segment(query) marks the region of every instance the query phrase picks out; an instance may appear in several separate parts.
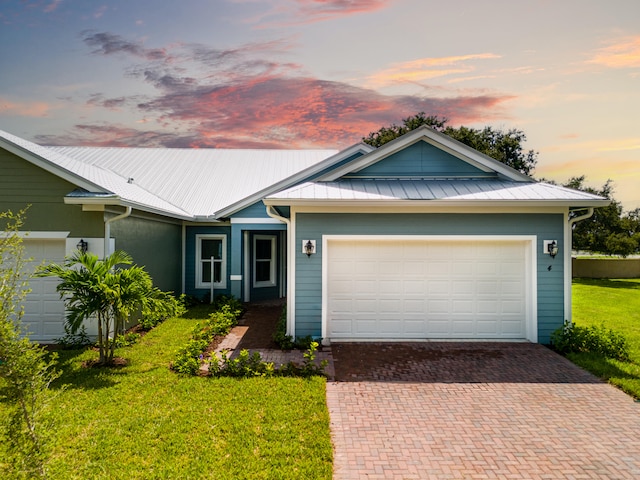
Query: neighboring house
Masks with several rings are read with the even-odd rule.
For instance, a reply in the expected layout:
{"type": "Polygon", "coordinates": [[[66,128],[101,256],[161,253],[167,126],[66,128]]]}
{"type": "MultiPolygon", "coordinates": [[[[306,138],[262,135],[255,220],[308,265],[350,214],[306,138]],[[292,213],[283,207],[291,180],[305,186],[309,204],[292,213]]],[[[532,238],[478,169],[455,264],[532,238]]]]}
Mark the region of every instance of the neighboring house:
{"type": "MultiPolygon", "coordinates": [[[[548,343],[551,332],[571,317],[571,223],[609,201],[591,194],[538,182],[428,127],[422,127],[376,149],[362,143],[343,150],[253,150],[44,147],[0,131],[0,210],[17,210],[30,203],[25,230],[26,251],[37,260],[60,261],[83,239],[98,256],[119,248],[131,254],[137,264],[145,266],[160,288],[206,298],[213,293],[231,294],[247,302],[287,297],[287,328],[290,335],[321,337],[326,341],[442,339],[506,339],[548,343]]],[[[25,318],[34,340],[50,341],[62,336],[64,312],[52,279],[34,279],[25,318]]]]}

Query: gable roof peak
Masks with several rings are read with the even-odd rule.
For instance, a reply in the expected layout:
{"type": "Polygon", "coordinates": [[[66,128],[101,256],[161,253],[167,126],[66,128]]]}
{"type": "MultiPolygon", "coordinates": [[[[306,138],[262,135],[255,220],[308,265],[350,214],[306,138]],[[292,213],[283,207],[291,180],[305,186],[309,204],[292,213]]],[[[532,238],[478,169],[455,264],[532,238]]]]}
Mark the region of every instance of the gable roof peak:
{"type": "Polygon", "coordinates": [[[485,172],[493,172],[500,177],[517,182],[534,182],[534,179],[480,152],[429,126],[423,125],[377,148],[369,153],[330,172],[318,180],[323,181],[334,181],[348,174],[361,170],[374,164],[421,141],[425,142],[485,172]]]}

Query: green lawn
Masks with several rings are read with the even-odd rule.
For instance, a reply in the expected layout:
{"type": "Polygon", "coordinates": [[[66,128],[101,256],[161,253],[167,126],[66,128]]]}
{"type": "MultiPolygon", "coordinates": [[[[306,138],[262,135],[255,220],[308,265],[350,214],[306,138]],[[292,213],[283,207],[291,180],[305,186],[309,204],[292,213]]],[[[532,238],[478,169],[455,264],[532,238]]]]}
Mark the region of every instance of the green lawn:
{"type": "Polygon", "coordinates": [[[325,379],[282,378],[220,379],[178,376],[167,368],[176,350],[188,339],[196,318],[180,318],[167,321],[145,336],[136,345],[116,352],[130,361],[127,367],[112,369],[86,369],[81,366],[82,361],[95,356],[95,352],[60,352],[60,365],[64,372],[61,382],[68,385],[56,400],[51,412],[51,419],[56,426],[53,455],[49,465],[52,479],[257,479],[297,478],[330,479],[332,474],[332,448],[330,440],[329,417],[325,402],[325,379]]]}
{"type": "Polygon", "coordinates": [[[572,354],[568,356],[573,362],[616,385],[635,397],[640,399],[640,279],[603,280],[577,279],[573,283],[573,321],[580,326],[604,326],[624,335],[629,343],[631,362],[622,362],[586,354],[572,354]]]}

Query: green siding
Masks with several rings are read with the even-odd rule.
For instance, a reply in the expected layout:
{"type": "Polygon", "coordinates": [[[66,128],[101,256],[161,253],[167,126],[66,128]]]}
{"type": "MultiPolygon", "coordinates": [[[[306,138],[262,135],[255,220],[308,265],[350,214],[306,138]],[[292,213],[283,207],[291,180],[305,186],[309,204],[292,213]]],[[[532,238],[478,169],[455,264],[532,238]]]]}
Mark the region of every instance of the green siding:
{"type": "Polygon", "coordinates": [[[352,177],[482,177],[496,177],[494,172],[487,173],[452,155],[423,141],[421,141],[385,158],[362,170],[348,175],[352,177]]]}
{"type": "Polygon", "coordinates": [[[552,260],[548,255],[541,254],[544,239],[556,239],[559,243],[559,249],[563,251],[564,216],[560,214],[313,214],[296,214],[296,232],[295,245],[301,245],[302,239],[317,239],[317,254],[308,257],[296,248],[296,287],[295,300],[296,336],[311,335],[318,338],[321,334],[322,269],[322,235],[537,235],[537,268],[538,342],[548,344],[550,333],[562,325],[565,318],[564,307],[564,267],[561,255],[552,260]]]}
{"type": "Polygon", "coordinates": [[[81,206],[64,204],[64,196],[76,189],[76,186],[58,177],[3,149],[0,149],[0,211],[12,210],[17,211],[31,205],[27,213],[24,230],[39,231],[70,231],[69,237],[102,237],[104,233],[103,212],[83,212],[81,206]]]}
{"type": "Polygon", "coordinates": [[[111,235],[115,240],[115,248],[129,253],[137,265],[144,266],[146,270],[152,277],[155,285],[166,291],[181,292],[181,257],[182,229],[180,224],[168,223],[156,218],[141,218],[134,215],[111,223],[111,235]]]}

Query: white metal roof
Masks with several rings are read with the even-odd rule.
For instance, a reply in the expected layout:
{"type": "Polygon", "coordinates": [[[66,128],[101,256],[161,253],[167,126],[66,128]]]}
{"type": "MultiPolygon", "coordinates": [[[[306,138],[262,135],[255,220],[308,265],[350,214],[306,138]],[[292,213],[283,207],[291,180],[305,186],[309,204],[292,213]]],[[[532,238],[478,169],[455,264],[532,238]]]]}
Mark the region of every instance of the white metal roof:
{"type": "Polygon", "coordinates": [[[0,130],[0,145],[29,160],[41,167],[90,192],[101,194],[110,193],[116,198],[123,200],[139,208],[154,212],[167,214],[181,218],[190,217],[189,213],[136,183],[128,183],[128,179],[123,177],[116,172],[97,164],[88,163],[51,148],[41,146],[0,130]]]}
{"type": "Polygon", "coordinates": [[[398,201],[405,200],[458,202],[486,202],[490,201],[509,202],[557,202],[575,207],[588,206],[600,206],[608,204],[608,200],[591,194],[545,183],[479,179],[457,180],[423,179],[345,179],[332,182],[307,182],[266,197],[266,203],[284,205],[310,201],[398,201]]]}
{"type": "Polygon", "coordinates": [[[84,164],[97,167],[116,174],[127,182],[155,195],[195,217],[209,216],[220,210],[280,181],[335,154],[338,150],[264,150],[133,148],[101,147],[47,147],[51,151],[80,161],[84,164]]]}

